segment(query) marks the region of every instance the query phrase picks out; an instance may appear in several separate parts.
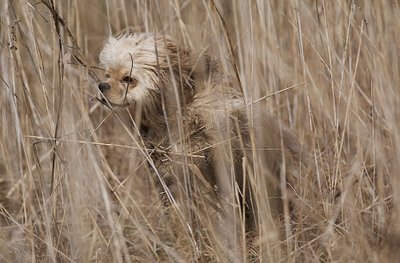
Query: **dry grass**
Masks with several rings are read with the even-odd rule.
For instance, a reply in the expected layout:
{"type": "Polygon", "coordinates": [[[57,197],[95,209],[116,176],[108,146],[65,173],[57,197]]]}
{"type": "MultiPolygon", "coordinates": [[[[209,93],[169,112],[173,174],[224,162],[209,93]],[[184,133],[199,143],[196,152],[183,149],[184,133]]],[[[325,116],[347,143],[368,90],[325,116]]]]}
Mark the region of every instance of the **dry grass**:
{"type": "Polygon", "coordinates": [[[1,121],[0,136],[0,262],[312,262],[391,262],[399,258],[400,232],[399,218],[400,122],[400,7],[397,1],[326,1],[279,1],[215,1],[223,21],[210,0],[165,1],[125,0],[71,0],[53,1],[5,0],[0,2],[0,103],[1,121]],[[258,231],[247,238],[223,228],[205,197],[188,210],[177,206],[164,207],[160,202],[149,179],[135,177],[137,151],[132,131],[124,129],[117,118],[99,106],[93,98],[96,94],[96,75],[103,77],[97,56],[110,31],[115,35],[125,30],[167,33],[175,37],[185,46],[206,52],[230,65],[235,59],[247,102],[265,99],[270,111],[292,128],[309,150],[312,165],[302,173],[294,188],[297,196],[291,197],[303,207],[294,216],[292,226],[278,220],[272,221],[268,211],[268,201],[260,199],[259,213],[262,217],[258,231]]]}

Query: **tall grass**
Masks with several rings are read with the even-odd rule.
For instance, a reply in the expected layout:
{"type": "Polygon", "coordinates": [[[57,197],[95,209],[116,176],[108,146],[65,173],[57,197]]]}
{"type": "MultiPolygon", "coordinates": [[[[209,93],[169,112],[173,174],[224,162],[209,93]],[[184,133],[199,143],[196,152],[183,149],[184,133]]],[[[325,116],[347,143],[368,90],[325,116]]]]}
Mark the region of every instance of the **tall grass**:
{"type": "Polygon", "coordinates": [[[55,1],[3,0],[0,4],[0,109],[1,114],[0,143],[0,262],[340,262],[392,262],[400,257],[397,247],[400,243],[400,187],[398,173],[400,169],[400,59],[400,4],[396,1],[324,1],[284,1],[276,0],[222,1],[69,0],[55,1]],[[267,200],[259,200],[259,213],[262,217],[258,230],[249,237],[231,235],[219,225],[214,208],[201,193],[195,208],[186,210],[177,206],[164,207],[152,186],[151,179],[137,176],[139,150],[133,131],[124,127],[116,116],[107,111],[96,102],[98,79],[104,74],[98,65],[98,54],[109,34],[117,34],[127,30],[166,33],[178,39],[183,45],[219,58],[234,76],[236,67],[248,105],[255,105],[259,101],[266,101],[266,108],[290,127],[307,147],[310,158],[310,169],[302,170],[290,198],[302,207],[290,219],[291,223],[271,217],[267,200]]]}

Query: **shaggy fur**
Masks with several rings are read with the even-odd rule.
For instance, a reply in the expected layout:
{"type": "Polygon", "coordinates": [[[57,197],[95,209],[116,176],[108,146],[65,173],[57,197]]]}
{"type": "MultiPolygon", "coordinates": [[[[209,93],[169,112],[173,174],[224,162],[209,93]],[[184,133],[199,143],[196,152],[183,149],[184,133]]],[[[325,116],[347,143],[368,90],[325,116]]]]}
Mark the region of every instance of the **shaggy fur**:
{"type": "MultiPolygon", "coordinates": [[[[163,35],[146,33],[123,35],[117,38],[110,37],[100,55],[100,60],[106,71],[106,81],[100,84],[101,98],[103,103],[114,108],[128,108],[135,121],[136,125],[151,158],[149,163],[154,173],[160,176],[158,180],[165,181],[161,184],[169,189],[183,181],[183,175],[200,174],[223,195],[234,192],[234,179],[242,192],[251,189],[248,185],[259,183],[252,174],[259,173],[265,177],[265,186],[270,188],[269,193],[279,194],[279,176],[282,167],[286,168],[290,160],[298,158],[300,151],[300,145],[290,132],[277,121],[264,112],[262,105],[257,106],[260,113],[253,117],[254,127],[249,124],[245,102],[237,81],[223,72],[218,62],[205,55],[200,55],[191,50],[179,47],[173,39],[163,35]],[[244,174],[248,175],[246,187],[243,182],[244,174]],[[282,160],[286,160],[286,165],[282,166],[282,160]],[[253,162],[259,165],[254,167],[253,162]]],[[[247,196],[246,204],[251,200],[247,196]]],[[[278,211],[280,205],[274,205],[278,211]]]]}

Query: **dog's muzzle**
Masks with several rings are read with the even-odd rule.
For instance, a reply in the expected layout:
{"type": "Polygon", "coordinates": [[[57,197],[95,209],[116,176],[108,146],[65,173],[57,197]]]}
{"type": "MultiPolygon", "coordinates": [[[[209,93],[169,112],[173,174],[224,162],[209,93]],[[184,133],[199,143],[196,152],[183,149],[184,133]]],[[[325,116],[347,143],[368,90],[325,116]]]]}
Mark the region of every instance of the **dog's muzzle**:
{"type": "Polygon", "coordinates": [[[111,88],[110,84],[106,83],[107,82],[104,82],[100,83],[98,87],[101,92],[103,93],[110,89],[111,88]]]}

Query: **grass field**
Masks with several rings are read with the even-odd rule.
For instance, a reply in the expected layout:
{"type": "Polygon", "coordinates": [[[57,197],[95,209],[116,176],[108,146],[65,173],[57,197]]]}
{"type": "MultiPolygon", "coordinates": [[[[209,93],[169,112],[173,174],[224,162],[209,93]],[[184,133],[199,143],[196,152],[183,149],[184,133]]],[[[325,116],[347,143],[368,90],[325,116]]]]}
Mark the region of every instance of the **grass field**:
{"type": "Polygon", "coordinates": [[[304,0],[174,0],[169,1],[119,0],[1,0],[0,8],[0,262],[396,262],[400,257],[400,108],[400,5],[398,1],[304,0]],[[148,179],[135,176],[137,150],[133,143],[134,131],[124,129],[119,120],[96,101],[98,80],[103,78],[104,72],[99,66],[98,55],[109,34],[116,35],[128,31],[170,34],[184,46],[220,59],[228,70],[236,65],[247,102],[265,101],[269,111],[291,128],[307,149],[310,159],[294,189],[293,201],[302,204],[290,221],[273,218],[268,211],[268,200],[257,197],[262,218],[256,231],[249,237],[235,233],[221,233],[212,218],[218,217],[205,201],[200,200],[188,211],[162,204],[148,179]]]}

